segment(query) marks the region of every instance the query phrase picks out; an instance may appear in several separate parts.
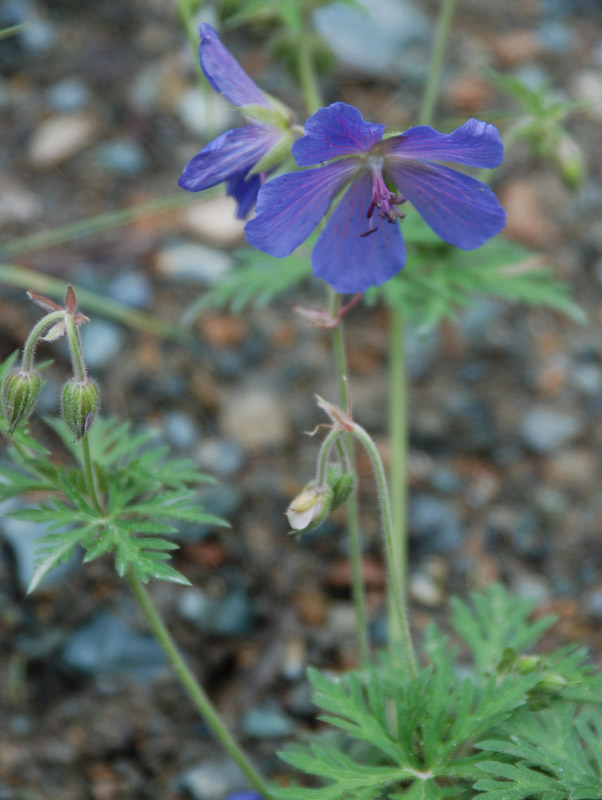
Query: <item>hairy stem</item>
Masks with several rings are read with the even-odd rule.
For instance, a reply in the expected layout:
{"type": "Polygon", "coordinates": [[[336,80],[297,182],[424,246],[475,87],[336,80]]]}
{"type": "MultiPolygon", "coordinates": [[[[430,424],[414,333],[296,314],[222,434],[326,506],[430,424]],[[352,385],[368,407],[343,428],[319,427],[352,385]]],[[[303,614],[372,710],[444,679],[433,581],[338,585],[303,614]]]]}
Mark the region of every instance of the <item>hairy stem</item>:
{"type": "MultiPolygon", "coordinates": [[[[405,359],[404,323],[402,311],[396,305],[390,309],[389,326],[389,430],[390,452],[390,485],[392,523],[394,532],[392,553],[398,573],[401,593],[404,598],[406,593],[408,536],[407,523],[407,502],[408,482],[407,463],[408,441],[407,410],[407,383],[405,359]]],[[[389,600],[390,613],[389,620],[389,634],[391,642],[397,640],[400,633],[396,624],[397,616],[394,612],[394,604],[392,595],[389,600]]]]}
{"type": "Polygon", "coordinates": [[[30,372],[33,370],[33,365],[36,346],[39,338],[51,325],[63,319],[65,312],[61,310],[51,312],[38,321],[29,334],[25,343],[22,356],[22,366],[25,371],[30,372]]]}
{"type": "Polygon", "coordinates": [[[86,486],[91,500],[98,512],[104,513],[102,501],[101,500],[96,469],[93,462],[89,437],[89,432],[85,432],[81,438],[83,470],[86,486]]]}
{"type": "Polygon", "coordinates": [[[83,354],[83,350],[80,336],[73,319],[73,315],[69,313],[64,314],[65,319],[66,331],[75,379],[79,382],[83,382],[87,376],[87,370],[83,354]]]}
{"type": "Polygon", "coordinates": [[[329,433],[322,444],[318,458],[318,467],[316,477],[316,485],[319,489],[326,484],[327,480],[328,461],[330,452],[332,448],[338,440],[341,432],[333,428],[329,433]]]}
{"type": "Polygon", "coordinates": [[[395,539],[389,494],[385,472],[380,455],[372,439],[362,427],[355,423],[353,434],[361,443],[371,460],[374,470],[381,510],[387,560],[390,571],[390,583],[395,611],[397,616],[396,622],[399,628],[401,641],[404,651],[409,675],[413,678],[417,675],[417,665],[405,605],[402,589],[404,576],[400,572],[399,564],[395,556],[395,539]]]}
{"type": "MultiPolygon", "coordinates": [[[[361,538],[359,524],[359,515],[356,491],[352,491],[346,503],[352,578],[352,589],[356,620],[358,640],[358,656],[361,664],[367,664],[370,658],[369,637],[368,633],[365,594],[363,579],[361,538]]],[[[340,404],[344,411],[347,407],[349,398],[346,376],[346,357],[342,319],[333,329],[333,343],[339,386],[340,404]]],[[[357,484],[357,473],[352,435],[347,433],[343,435],[343,445],[347,462],[357,484]]],[[[337,317],[340,304],[340,295],[329,288],[331,298],[330,311],[333,318],[337,317]]]]}
{"type": "Polygon", "coordinates": [[[269,798],[270,794],[268,786],[222,721],[217,711],[209,698],[190,670],[154,605],[150,596],[140,579],[132,569],[127,572],[127,579],[144,613],[152,631],[165,653],[182,686],[212,732],[244,774],[253,788],[265,798],[269,798]]]}

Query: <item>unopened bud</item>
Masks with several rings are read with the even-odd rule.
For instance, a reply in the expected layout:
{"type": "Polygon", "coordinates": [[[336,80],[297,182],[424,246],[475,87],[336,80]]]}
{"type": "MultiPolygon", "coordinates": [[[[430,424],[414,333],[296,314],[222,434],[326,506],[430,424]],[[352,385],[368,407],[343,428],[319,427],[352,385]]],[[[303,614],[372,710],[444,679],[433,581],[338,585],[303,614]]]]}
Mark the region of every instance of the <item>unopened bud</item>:
{"type": "Polygon", "coordinates": [[[516,668],[519,673],[523,675],[530,674],[542,668],[542,659],[540,656],[532,655],[520,656],[516,663],[516,668]]]}
{"type": "Polygon", "coordinates": [[[62,415],[65,422],[78,441],[90,428],[96,416],[99,403],[99,393],[96,384],[88,378],[81,381],[73,378],[65,385],[62,395],[62,415]]]}
{"type": "Polygon", "coordinates": [[[304,489],[291,503],[286,513],[289,523],[294,531],[302,531],[317,527],[326,517],[330,510],[333,496],[333,491],[329,486],[318,488],[311,482],[304,489]]]}
{"type": "Polygon", "coordinates": [[[538,683],[537,688],[552,692],[556,692],[564,688],[569,684],[565,677],[558,673],[550,671],[544,675],[538,683]]]}
{"type": "Polygon", "coordinates": [[[331,510],[335,510],[341,506],[348,498],[355,486],[355,480],[353,474],[345,471],[339,465],[332,465],[328,467],[327,482],[333,492],[331,506],[331,510]]]}
{"type": "Polygon", "coordinates": [[[41,388],[41,379],[38,373],[34,371],[26,371],[21,368],[17,368],[7,373],[4,379],[1,392],[3,413],[8,423],[8,432],[11,436],[19,422],[27,420],[33,411],[38,400],[41,388]]]}

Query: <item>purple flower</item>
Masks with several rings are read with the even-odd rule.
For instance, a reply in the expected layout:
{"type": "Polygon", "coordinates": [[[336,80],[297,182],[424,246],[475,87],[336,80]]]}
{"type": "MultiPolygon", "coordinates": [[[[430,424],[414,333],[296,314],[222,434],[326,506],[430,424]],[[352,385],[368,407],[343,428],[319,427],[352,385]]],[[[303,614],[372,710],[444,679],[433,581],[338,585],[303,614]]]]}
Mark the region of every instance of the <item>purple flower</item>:
{"type": "Polygon", "coordinates": [[[337,194],[349,184],[313,248],[312,263],[314,274],[328,282],[339,293],[355,293],[385,282],[404,267],[405,247],[398,219],[405,217],[398,208],[408,200],[441,238],[465,250],[479,247],[504,227],[507,217],[492,191],[480,181],[434,162],[449,161],[476,167],[496,167],[503,159],[503,147],[497,128],[473,118],[449,134],[442,134],[427,126],[416,126],[401,134],[382,139],[385,126],[366,122],[355,107],[339,102],[316,112],[305,124],[306,135],[294,143],[292,151],[299,166],[324,165],[271,179],[260,191],[255,216],[245,227],[248,243],[274,256],[285,257],[302,243],[323,217],[337,194]]]}
{"type": "Polygon", "coordinates": [[[282,154],[290,149],[292,138],[287,110],[268,98],[255,84],[223,45],[217,33],[209,24],[203,23],[200,27],[200,62],[204,73],[212,87],[234,104],[240,107],[248,123],[243,127],[229,130],[208,144],[188,162],[179,180],[179,185],[192,192],[202,191],[225,181],[228,194],[236,199],[238,206],[237,216],[241,219],[247,216],[255,202],[266,172],[282,159],[282,154]]]}

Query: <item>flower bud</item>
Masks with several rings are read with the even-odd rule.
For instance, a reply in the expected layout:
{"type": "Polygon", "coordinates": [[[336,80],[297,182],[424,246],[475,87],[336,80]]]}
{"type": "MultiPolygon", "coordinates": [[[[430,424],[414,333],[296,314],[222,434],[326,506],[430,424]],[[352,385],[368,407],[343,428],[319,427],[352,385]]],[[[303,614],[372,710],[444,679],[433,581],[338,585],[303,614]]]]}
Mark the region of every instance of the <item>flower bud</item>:
{"type": "Polygon", "coordinates": [[[330,511],[333,495],[333,491],[329,486],[318,488],[311,482],[304,489],[291,503],[286,513],[291,528],[296,532],[315,528],[324,520],[330,511]]]}
{"type": "Polygon", "coordinates": [[[96,384],[88,378],[81,381],[73,378],[65,385],[62,395],[62,415],[65,422],[78,441],[90,428],[96,416],[99,402],[99,393],[96,384]]]}
{"type": "Polygon", "coordinates": [[[353,474],[345,471],[339,465],[332,465],[328,467],[327,482],[333,492],[331,506],[331,510],[335,510],[341,506],[347,499],[355,487],[355,480],[353,474]]]}
{"type": "Polygon", "coordinates": [[[41,388],[41,379],[38,373],[34,371],[26,371],[21,368],[11,370],[6,374],[2,386],[1,395],[3,412],[8,423],[8,432],[11,436],[17,425],[21,422],[28,419],[37,404],[41,388]]]}

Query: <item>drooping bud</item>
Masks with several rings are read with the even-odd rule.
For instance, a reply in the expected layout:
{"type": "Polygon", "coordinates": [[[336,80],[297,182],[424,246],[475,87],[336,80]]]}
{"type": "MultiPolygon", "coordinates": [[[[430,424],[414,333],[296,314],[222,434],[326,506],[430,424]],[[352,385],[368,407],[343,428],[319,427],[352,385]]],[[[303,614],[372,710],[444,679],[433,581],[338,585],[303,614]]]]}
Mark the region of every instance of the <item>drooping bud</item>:
{"type": "Polygon", "coordinates": [[[65,422],[76,438],[78,440],[87,432],[93,423],[97,413],[99,402],[99,393],[96,384],[87,377],[83,380],[71,379],[64,387],[62,395],[62,415],[65,422]]]}
{"type": "Polygon", "coordinates": [[[286,512],[287,517],[293,531],[298,532],[315,528],[325,519],[330,510],[334,491],[328,486],[317,488],[313,482],[306,486],[303,490],[291,503],[286,512]]]}
{"type": "Polygon", "coordinates": [[[333,492],[331,506],[331,510],[335,510],[341,506],[348,498],[355,486],[355,480],[353,474],[344,470],[338,465],[330,465],[328,469],[327,479],[328,484],[333,492]]]}
{"type": "Polygon", "coordinates": [[[1,396],[3,413],[8,423],[8,434],[12,434],[19,423],[28,419],[37,404],[41,388],[41,378],[37,372],[24,370],[23,368],[16,368],[7,373],[2,384],[1,396]]]}

